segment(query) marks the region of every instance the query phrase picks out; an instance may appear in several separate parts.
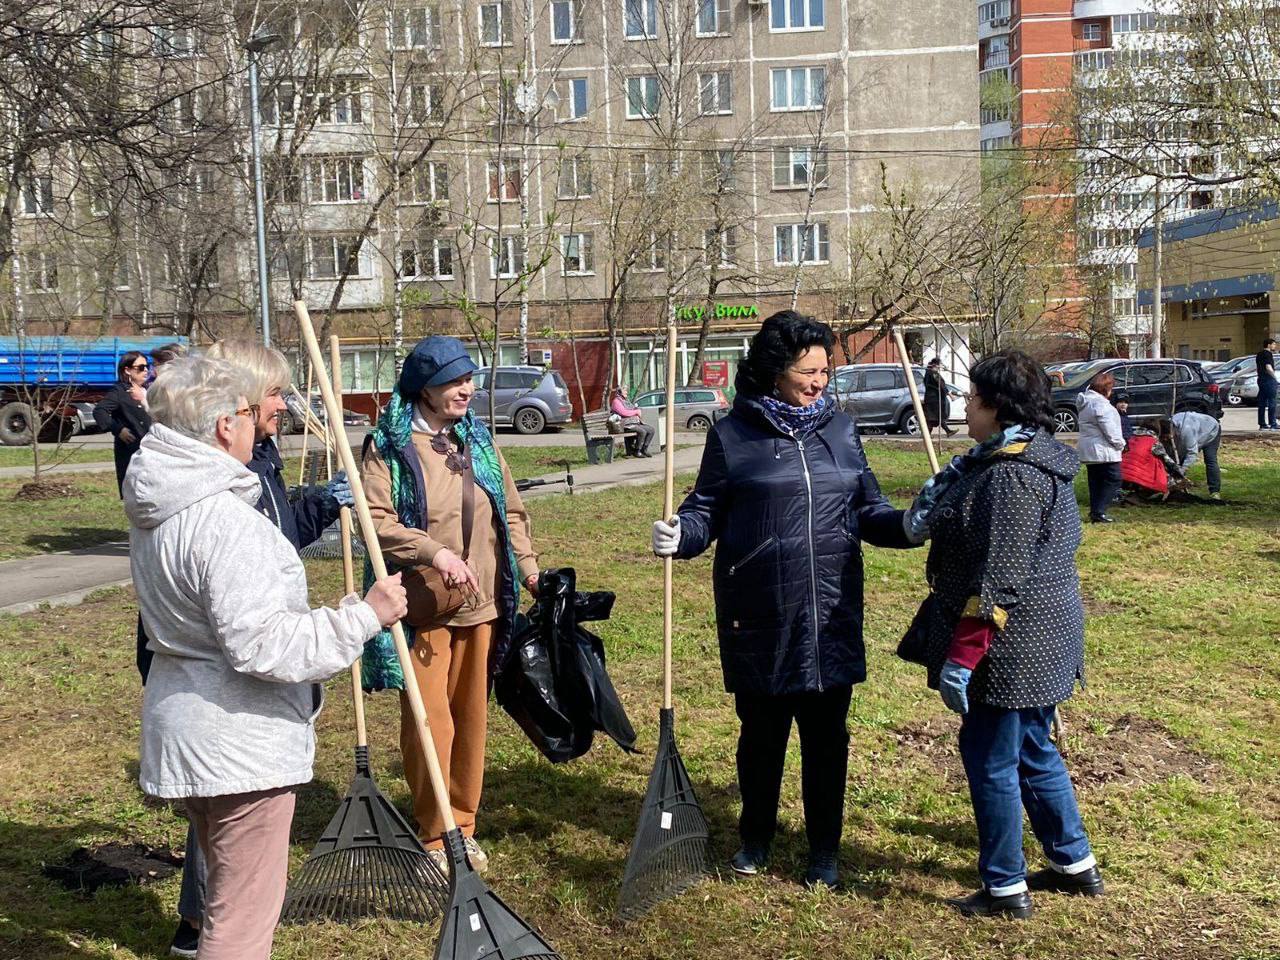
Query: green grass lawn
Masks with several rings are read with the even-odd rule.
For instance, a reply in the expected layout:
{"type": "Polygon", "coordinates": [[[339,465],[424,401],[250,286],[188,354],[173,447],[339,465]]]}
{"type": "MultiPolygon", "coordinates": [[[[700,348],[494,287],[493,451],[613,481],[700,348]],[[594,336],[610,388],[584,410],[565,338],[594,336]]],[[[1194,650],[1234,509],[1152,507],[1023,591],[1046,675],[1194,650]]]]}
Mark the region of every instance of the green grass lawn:
{"type": "MultiPolygon", "coordinates": [[[[1079,564],[1088,607],[1088,686],[1067,704],[1065,752],[1109,890],[1101,901],[1038,897],[1038,915],[1024,924],[964,921],[941,902],[976,886],[974,825],[955,746],[956,719],[892,651],[922,595],[923,552],[865,551],[869,681],[855,692],[840,893],[806,892],[800,885],[805,852],[794,739],[783,794],[783,828],[769,873],[752,881],[732,882],[722,866],[735,848],[734,712],[720,682],[707,557],[676,565],[676,691],[678,740],[712,827],[715,876],[636,923],[621,927],[612,912],[656,741],[659,696],[661,565],[648,553],[649,524],[660,507],[658,486],[534,500],[535,539],[546,564],[574,564],[582,588],[617,590],[615,616],[601,627],[613,675],[647,755],[628,757],[603,740],[581,761],[552,767],[495,706],[479,837],[492,855],[490,882],[569,957],[583,960],[789,958],[1090,960],[1094,958],[1275,958],[1280,956],[1280,660],[1274,628],[1280,607],[1279,444],[1257,441],[1226,446],[1224,482],[1231,506],[1125,508],[1111,527],[1087,527],[1079,564]]],[[[0,958],[134,958],[162,956],[173,928],[178,879],[82,897],[43,879],[39,867],[79,845],[109,840],[181,845],[186,824],[165,806],[144,800],[135,784],[140,692],[133,666],[135,604],[129,592],[113,590],[81,606],[0,621],[0,958]]],[[[349,690],[338,680],[320,722],[316,779],[302,793],[294,828],[294,865],[301,862],[345,791],[352,772],[349,690]]],[[[326,925],[280,930],[274,956],[280,960],[428,956],[435,929],[368,921],[356,928],[326,925]]],[[[384,693],[369,701],[374,766],[386,793],[403,806],[408,799],[397,756],[397,700],[384,693]]],[[[885,490],[900,504],[923,478],[920,453],[872,441],[867,449],[885,490]]],[[[341,590],[336,562],[312,564],[313,602],[333,601],[341,590]]],[[[1033,869],[1044,860],[1028,846],[1033,869]]]]}
{"type": "MultiPolygon", "coordinates": [[[[66,463],[102,463],[106,469],[113,469],[113,450],[111,446],[93,446],[81,445],[71,441],[58,450],[41,450],[42,467],[66,463]]],[[[33,463],[31,447],[0,447],[0,468],[11,467],[31,467],[33,463]]]]}

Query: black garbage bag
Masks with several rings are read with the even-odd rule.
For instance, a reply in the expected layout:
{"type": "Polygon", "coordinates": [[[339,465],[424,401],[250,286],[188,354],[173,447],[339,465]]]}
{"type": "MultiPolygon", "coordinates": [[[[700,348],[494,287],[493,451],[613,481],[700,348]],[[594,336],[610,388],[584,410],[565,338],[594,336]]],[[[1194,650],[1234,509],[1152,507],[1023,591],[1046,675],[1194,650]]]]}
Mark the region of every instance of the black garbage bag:
{"type": "Polygon", "coordinates": [[[517,627],[508,658],[495,682],[495,698],[539,749],[553,763],[565,762],[587,753],[597,729],[607,734],[625,751],[634,752],[635,733],[607,673],[603,641],[581,624],[608,619],[616,596],[611,592],[576,593],[576,574],[572,568],[549,569],[540,574],[538,598],[517,627]]]}

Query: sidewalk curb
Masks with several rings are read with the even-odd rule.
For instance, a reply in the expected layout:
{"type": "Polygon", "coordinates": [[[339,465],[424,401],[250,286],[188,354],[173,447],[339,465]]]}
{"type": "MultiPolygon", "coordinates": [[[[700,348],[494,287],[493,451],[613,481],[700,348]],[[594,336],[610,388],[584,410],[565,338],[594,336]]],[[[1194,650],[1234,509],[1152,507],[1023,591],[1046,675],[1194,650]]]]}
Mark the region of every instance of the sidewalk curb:
{"type": "Polygon", "coordinates": [[[24,601],[0,608],[0,615],[21,615],[34,612],[43,607],[57,607],[78,605],[91,595],[100,591],[124,587],[132,584],[132,577],[125,579],[96,585],[70,592],[36,600],[24,601]]]}

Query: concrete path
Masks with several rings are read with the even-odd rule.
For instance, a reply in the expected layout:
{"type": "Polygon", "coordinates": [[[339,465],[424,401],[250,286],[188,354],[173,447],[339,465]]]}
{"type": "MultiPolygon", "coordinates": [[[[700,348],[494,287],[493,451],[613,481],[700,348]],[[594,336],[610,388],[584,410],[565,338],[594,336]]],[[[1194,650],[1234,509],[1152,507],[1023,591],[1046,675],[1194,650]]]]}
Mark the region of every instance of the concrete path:
{"type": "Polygon", "coordinates": [[[131,582],[128,542],[118,542],[88,548],[0,562],[0,613],[17,614],[30,612],[42,605],[59,606],[77,604],[92,592],[108,587],[121,586],[131,582]]]}
{"type": "MultiPolygon", "coordinates": [[[[0,562],[0,614],[26,614],[43,605],[60,606],[78,604],[93,591],[129,584],[131,580],[127,542],[0,562]]],[[[575,495],[605,490],[615,487],[647,484],[661,480],[664,460],[660,453],[650,458],[616,460],[612,463],[574,468],[575,495]]],[[[677,449],[675,460],[678,473],[697,470],[702,452],[701,444],[677,449]]],[[[530,489],[525,495],[530,498],[565,495],[566,485],[559,483],[530,489]]],[[[546,475],[539,479],[559,481],[564,479],[564,473],[546,475]]],[[[655,497],[655,511],[660,510],[660,501],[655,497]]]]}

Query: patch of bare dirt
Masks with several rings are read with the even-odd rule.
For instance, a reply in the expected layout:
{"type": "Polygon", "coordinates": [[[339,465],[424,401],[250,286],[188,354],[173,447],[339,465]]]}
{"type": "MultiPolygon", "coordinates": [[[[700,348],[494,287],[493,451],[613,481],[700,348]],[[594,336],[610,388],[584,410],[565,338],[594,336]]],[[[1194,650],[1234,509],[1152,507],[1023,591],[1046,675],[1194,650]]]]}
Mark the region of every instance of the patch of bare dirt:
{"type": "Polygon", "coordinates": [[[1144,717],[1125,715],[1112,722],[1106,734],[1100,735],[1079,727],[1068,732],[1069,749],[1062,751],[1075,785],[1084,789],[1117,785],[1125,786],[1151,784],[1178,776],[1186,776],[1201,782],[1211,781],[1216,774],[1216,765],[1184,740],[1171,733],[1160,724],[1144,717]]]}
{"type": "Polygon", "coordinates": [[[904,753],[922,755],[927,758],[931,765],[943,773],[948,781],[964,782],[966,778],[958,749],[955,724],[932,718],[921,723],[905,726],[893,731],[893,735],[904,753]]]}
{"type": "Polygon", "coordinates": [[[68,889],[89,893],[105,886],[124,886],[132,884],[146,884],[172,876],[182,867],[183,859],[167,848],[152,848],[139,844],[108,843],[99,846],[78,848],[60,863],[46,864],[43,869],[44,874],[68,889]]]}
{"type": "Polygon", "coordinates": [[[1090,617],[1097,616],[1103,616],[1121,613],[1127,608],[1122,604],[1101,600],[1086,593],[1083,598],[1086,615],[1090,617]]]}
{"type": "Polygon", "coordinates": [[[76,495],[76,489],[73,483],[69,480],[61,478],[42,478],[44,479],[29,481],[21,486],[14,495],[15,500],[28,502],[45,501],[69,498],[76,495]]]}

